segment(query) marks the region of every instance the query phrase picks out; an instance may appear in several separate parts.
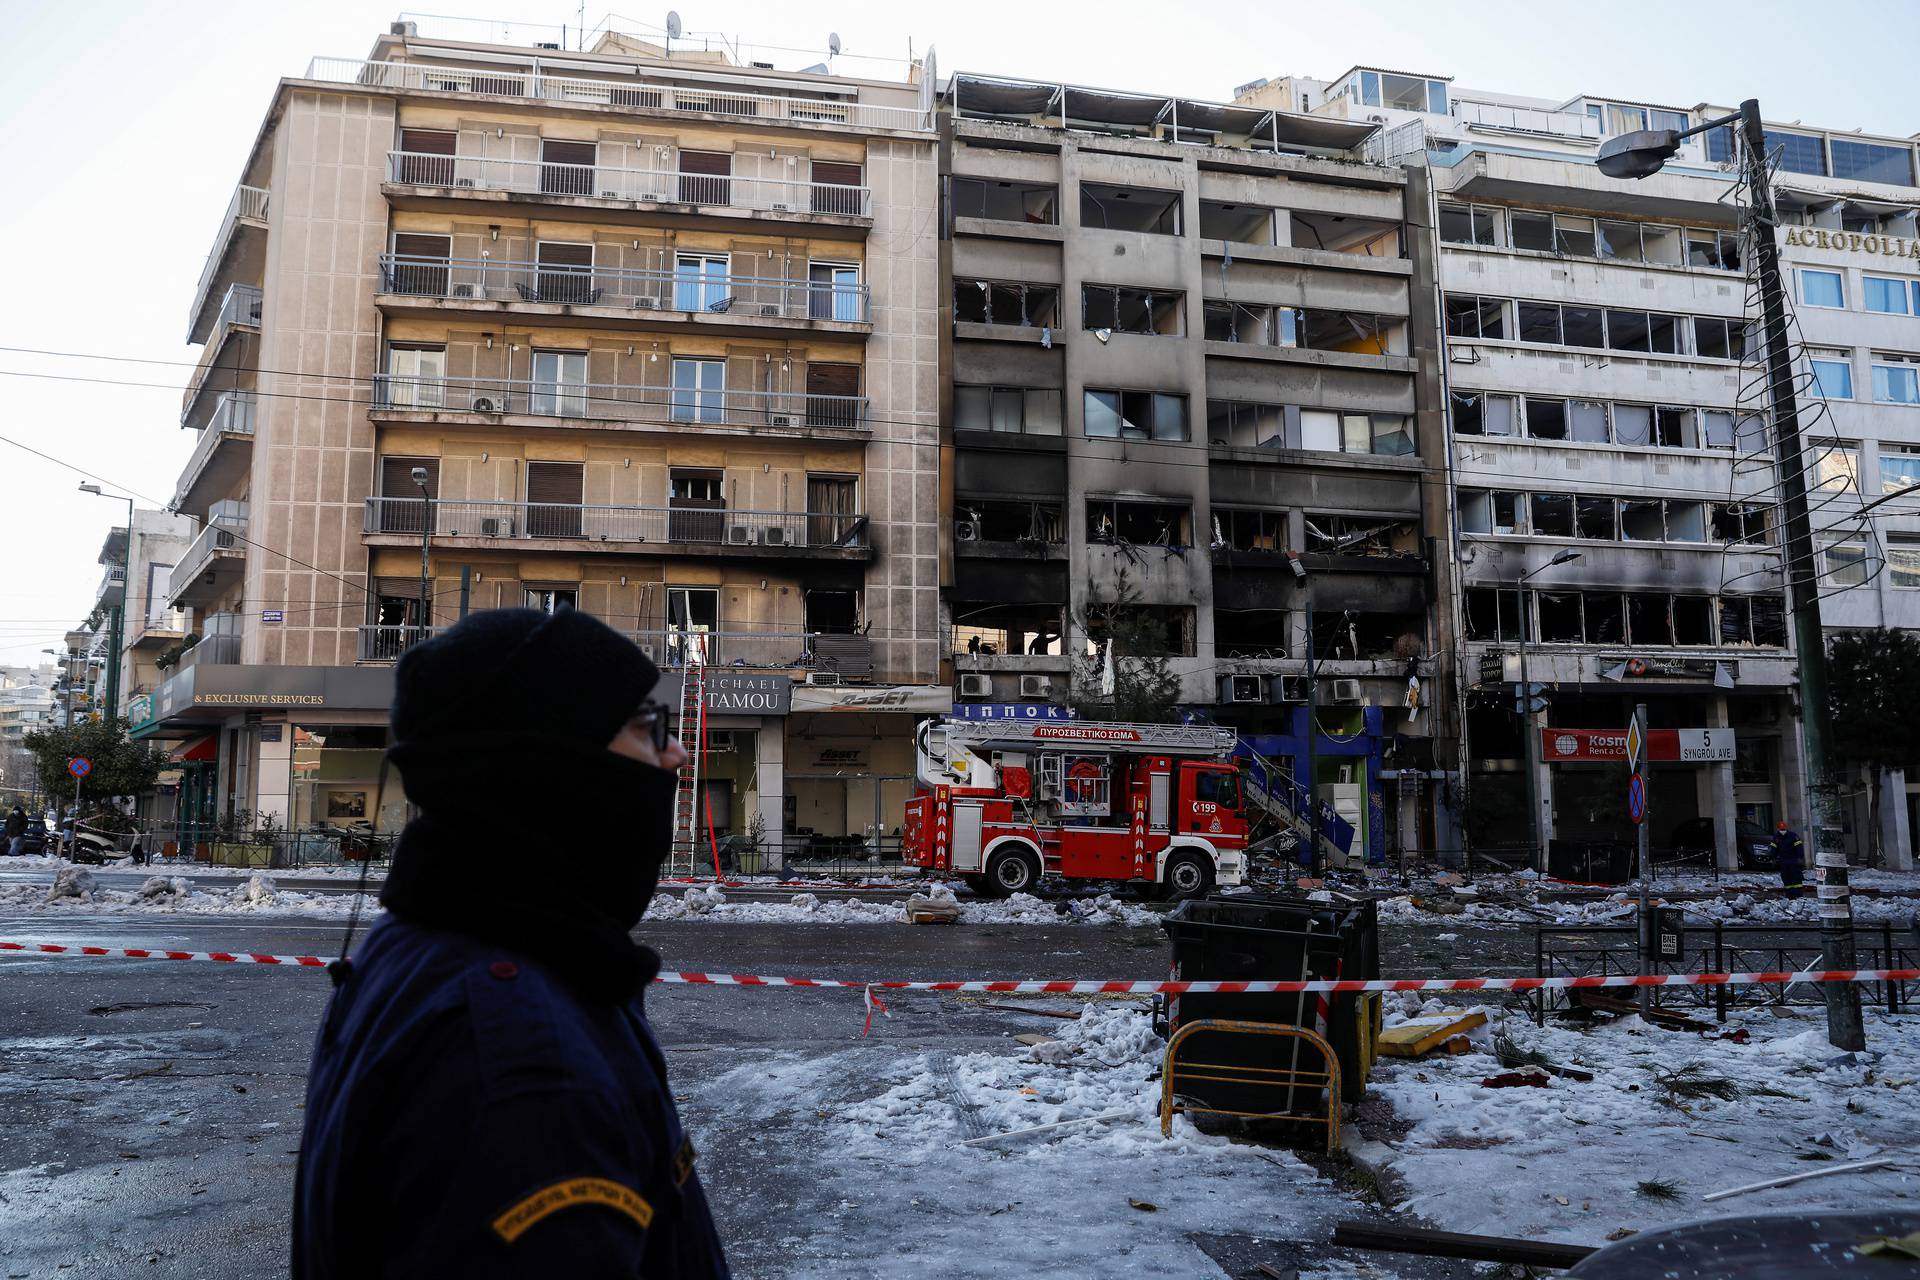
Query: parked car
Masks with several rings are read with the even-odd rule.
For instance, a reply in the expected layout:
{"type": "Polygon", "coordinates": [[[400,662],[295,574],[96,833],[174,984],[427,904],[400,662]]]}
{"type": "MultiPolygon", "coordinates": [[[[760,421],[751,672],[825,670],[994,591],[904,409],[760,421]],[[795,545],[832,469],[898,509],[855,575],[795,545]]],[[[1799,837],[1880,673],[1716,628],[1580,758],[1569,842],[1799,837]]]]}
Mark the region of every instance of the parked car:
{"type": "MultiPolygon", "coordinates": [[[[1776,867],[1771,834],[1756,823],[1742,820],[1736,822],[1735,841],[1738,865],[1743,870],[1772,870],[1776,867]]],[[[1716,846],[1713,819],[1704,817],[1686,820],[1675,827],[1670,842],[1675,858],[1704,855],[1710,864],[1716,846]]]]}

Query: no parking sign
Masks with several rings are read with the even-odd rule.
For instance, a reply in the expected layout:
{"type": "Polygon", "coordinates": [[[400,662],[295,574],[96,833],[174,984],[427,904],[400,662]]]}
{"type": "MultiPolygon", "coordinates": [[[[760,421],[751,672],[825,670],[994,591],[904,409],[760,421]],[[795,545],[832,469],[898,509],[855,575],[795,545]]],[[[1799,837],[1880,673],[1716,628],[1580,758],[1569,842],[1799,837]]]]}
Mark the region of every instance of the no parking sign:
{"type": "Polygon", "coordinates": [[[70,758],[67,766],[70,774],[78,779],[86,777],[91,771],[92,767],[90,759],[83,757],[70,758]]]}

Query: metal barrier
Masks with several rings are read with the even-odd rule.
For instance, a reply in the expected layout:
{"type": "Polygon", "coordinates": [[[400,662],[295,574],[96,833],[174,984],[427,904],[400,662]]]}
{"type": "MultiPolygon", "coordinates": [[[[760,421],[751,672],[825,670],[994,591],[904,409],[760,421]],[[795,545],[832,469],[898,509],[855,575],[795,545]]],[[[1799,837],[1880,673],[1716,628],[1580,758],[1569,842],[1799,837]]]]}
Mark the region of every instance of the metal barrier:
{"type": "Polygon", "coordinates": [[[236,226],[243,221],[265,223],[268,214],[270,194],[266,189],[241,184],[236,186],[196,286],[189,317],[190,331],[204,307],[207,293],[219,269],[236,226]]]}
{"type": "Polygon", "coordinates": [[[408,649],[435,634],[435,628],[415,625],[391,625],[371,624],[358,627],[356,657],[359,662],[394,662],[408,649]]]}
{"type": "Polygon", "coordinates": [[[1341,1077],[1338,1057],[1329,1042],[1309,1029],[1279,1023],[1204,1019],[1183,1023],[1170,1038],[1163,1059],[1161,1117],[1163,1137],[1171,1137],[1173,1116],[1178,1112],[1224,1115],[1252,1119],[1285,1119],[1325,1126],[1328,1153],[1340,1146],[1341,1077]],[[1189,1039],[1199,1034],[1264,1036],[1299,1040],[1320,1057],[1323,1067],[1318,1071],[1299,1068],[1297,1053],[1292,1067],[1183,1060],[1179,1055],[1189,1039]],[[1176,1091],[1181,1081],[1205,1084],[1222,1084],[1239,1089],[1272,1089],[1281,1092],[1280,1105],[1264,1112],[1208,1106],[1192,1100],[1181,1102],[1176,1091]],[[1322,1097],[1325,1112],[1311,1115],[1291,1109],[1296,1088],[1322,1097]]]}
{"type": "MultiPolygon", "coordinates": [[[[863,549],[868,545],[866,516],[853,514],[761,511],[710,508],[504,502],[431,499],[433,537],[559,539],[616,542],[839,550],[863,549]]],[[[364,529],[369,534],[425,535],[427,498],[370,497],[366,500],[364,529]]]]}
{"type": "Polygon", "coordinates": [[[381,374],[374,379],[374,409],[381,410],[511,414],[637,423],[854,430],[866,430],[867,398],[860,396],[727,389],[715,386],[641,386],[622,384],[381,374]]]}
{"type": "Polygon", "coordinates": [[[393,184],[465,190],[590,197],[639,203],[668,203],[719,206],[767,212],[787,212],[866,217],[870,211],[871,190],[865,186],[594,164],[571,164],[537,160],[395,151],[389,153],[388,181],[393,184]]]}
{"type": "Polygon", "coordinates": [[[869,290],[865,284],[707,272],[705,268],[672,270],[617,268],[595,265],[382,254],[379,260],[382,293],[463,301],[498,301],[767,318],[863,323],[869,319],[869,290]]]}

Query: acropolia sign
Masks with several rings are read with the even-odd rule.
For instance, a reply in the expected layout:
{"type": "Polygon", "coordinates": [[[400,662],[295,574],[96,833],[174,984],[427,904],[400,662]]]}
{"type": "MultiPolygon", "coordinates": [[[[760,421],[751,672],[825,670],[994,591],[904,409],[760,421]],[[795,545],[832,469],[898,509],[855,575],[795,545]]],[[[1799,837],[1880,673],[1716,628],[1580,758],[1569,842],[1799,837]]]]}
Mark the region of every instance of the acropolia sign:
{"type": "Polygon", "coordinates": [[[1807,227],[1787,227],[1783,243],[1788,246],[1824,249],[1910,259],[1920,259],[1920,239],[1867,233],[1858,233],[1807,227]]]}

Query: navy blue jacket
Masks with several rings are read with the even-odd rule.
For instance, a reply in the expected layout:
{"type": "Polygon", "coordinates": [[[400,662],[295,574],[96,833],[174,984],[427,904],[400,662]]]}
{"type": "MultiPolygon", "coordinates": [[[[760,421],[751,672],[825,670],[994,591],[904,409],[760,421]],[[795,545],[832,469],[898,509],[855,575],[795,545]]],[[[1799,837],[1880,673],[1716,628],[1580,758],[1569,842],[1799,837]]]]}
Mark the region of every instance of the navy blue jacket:
{"type": "Polygon", "coordinates": [[[582,1002],[554,972],[510,949],[387,916],[370,931],[331,1001],[313,1053],[295,1199],[292,1270],[295,1280],[341,1277],[725,1277],[726,1264],[665,1079],[664,1060],[644,1019],[640,995],[619,1006],[582,1002]]]}
{"type": "Polygon", "coordinates": [[[1784,831],[1777,831],[1773,838],[1772,844],[1777,866],[1783,869],[1800,870],[1804,868],[1805,856],[1803,839],[1795,832],[1789,829],[1784,831]]]}

